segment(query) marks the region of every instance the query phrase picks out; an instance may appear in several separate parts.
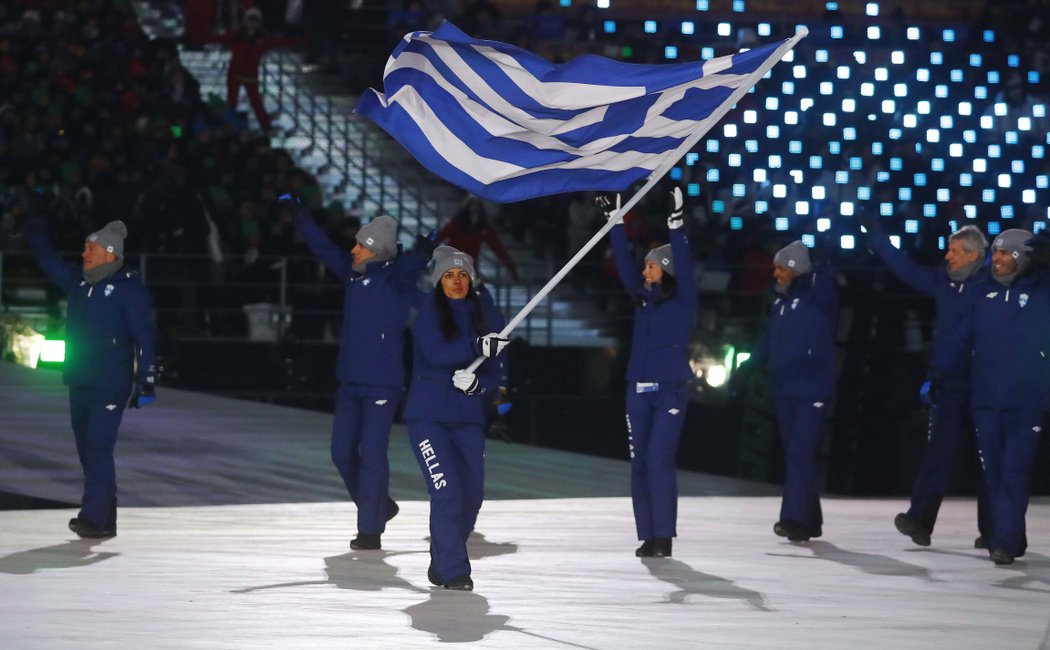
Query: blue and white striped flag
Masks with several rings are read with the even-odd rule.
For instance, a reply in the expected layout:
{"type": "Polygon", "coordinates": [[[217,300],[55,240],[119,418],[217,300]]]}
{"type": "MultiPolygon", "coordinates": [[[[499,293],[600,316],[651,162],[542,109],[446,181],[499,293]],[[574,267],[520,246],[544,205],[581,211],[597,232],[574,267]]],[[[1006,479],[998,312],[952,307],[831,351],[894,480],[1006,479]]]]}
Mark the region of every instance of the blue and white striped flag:
{"type": "Polygon", "coordinates": [[[699,63],[639,65],[588,55],[558,66],[516,46],[471,38],[446,21],[436,31],[408,33],[390,56],[384,74],[384,94],[371,89],[363,97],[356,111],[375,121],[411,152],[427,168],[444,179],[475,194],[497,202],[511,202],[544,195],[585,190],[621,191],[650,174],[689,137],[714,125],[731,105],[791,48],[786,41],[699,63]]]}

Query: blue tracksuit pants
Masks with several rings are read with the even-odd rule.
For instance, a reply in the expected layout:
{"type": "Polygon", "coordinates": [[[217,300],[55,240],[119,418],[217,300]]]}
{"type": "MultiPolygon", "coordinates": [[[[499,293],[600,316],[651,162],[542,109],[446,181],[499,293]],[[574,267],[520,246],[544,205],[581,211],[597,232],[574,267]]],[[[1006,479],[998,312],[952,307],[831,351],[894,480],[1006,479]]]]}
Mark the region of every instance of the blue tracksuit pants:
{"type": "Polygon", "coordinates": [[[631,484],[632,502],[638,540],[676,537],[677,497],[676,453],[688,406],[689,389],[687,382],[660,382],[656,391],[638,392],[637,383],[629,382],[626,397],[626,416],[631,465],[631,484]]]}
{"type": "Polygon", "coordinates": [[[821,535],[823,522],[819,494],[819,481],[817,461],[817,452],[823,432],[825,421],[831,405],[825,401],[794,398],[788,399],[779,398],[775,400],[779,430],[785,455],[786,466],[780,520],[802,524],[815,536],[821,535]]]}
{"type": "Polygon", "coordinates": [[[1002,548],[1016,556],[1022,555],[1027,547],[1025,517],[1029,499],[1030,477],[1045,415],[1040,411],[974,409],[973,417],[988,493],[993,534],[988,540],[989,549],[1002,548]]]}
{"type": "Polygon", "coordinates": [[[358,532],[368,534],[380,534],[384,533],[388,512],[389,472],[388,450],[390,432],[401,391],[395,388],[369,386],[358,384],[340,384],[336,399],[331,442],[331,458],[358,510],[358,532]]]}
{"type": "MultiPolygon", "coordinates": [[[[945,390],[930,411],[926,450],[913,487],[908,515],[926,525],[933,532],[941,503],[949,482],[956,448],[961,436],[970,428],[971,420],[970,391],[945,390]]],[[[987,493],[982,473],[978,480],[978,528],[981,535],[990,536],[991,525],[988,519],[987,493]]]]}
{"type": "Polygon", "coordinates": [[[473,530],[483,501],[484,489],[484,459],[485,439],[481,424],[452,424],[430,421],[413,420],[408,422],[407,429],[412,448],[425,480],[430,497],[430,525],[432,561],[440,576],[446,581],[472,573],[466,545],[470,534],[473,530]]]}
{"type": "Polygon", "coordinates": [[[78,517],[99,530],[116,530],[116,482],[114,452],[118,432],[128,395],[85,388],[69,387],[71,423],[84,479],[84,485],[80,511],[78,517]]]}

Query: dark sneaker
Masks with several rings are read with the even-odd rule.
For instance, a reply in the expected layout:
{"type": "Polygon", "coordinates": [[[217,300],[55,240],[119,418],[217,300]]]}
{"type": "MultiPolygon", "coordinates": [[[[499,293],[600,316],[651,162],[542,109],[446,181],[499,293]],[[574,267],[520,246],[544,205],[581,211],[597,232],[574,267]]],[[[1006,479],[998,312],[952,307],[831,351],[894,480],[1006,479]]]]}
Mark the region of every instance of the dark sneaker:
{"type": "Polygon", "coordinates": [[[474,586],[471,577],[468,575],[461,575],[444,584],[445,589],[449,590],[472,591],[474,586]]]}
{"type": "Polygon", "coordinates": [[[900,533],[911,538],[914,543],[920,546],[930,546],[931,542],[931,531],[920,521],[904,513],[899,513],[894,520],[895,526],[900,533]]]}
{"type": "Polygon", "coordinates": [[[378,534],[372,534],[358,533],[358,536],[351,541],[350,544],[351,549],[358,550],[377,550],[381,549],[381,536],[378,534]]]}
{"type": "Polygon", "coordinates": [[[1000,548],[998,548],[991,550],[990,557],[996,565],[1008,565],[1013,563],[1015,559],[1013,555],[1004,549],[1000,548]]]}
{"type": "Polygon", "coordinates": [[[95,528],[80,518],[72,518],[68,524],[70,530],[82,538],[102,539],[115,537],[117,532],[113,529],[99,529],[95,528]]]}
{"type": "Polygon", "coordinates": [[[811,534],[800,524],[796,522],[785,520],[777,522],[774,526],[774,531],[776,535],[787,538],[792,542],[800,542],[809,541],[811,534]]]}
{"type": "Polygon", "coordinates": [[[386,520],[388,522],[394,518],[399,512],[399,507],[396,501],[388,497],[388,512],[386,520]]]}
{"type": "Polygon", "coordinates": [[[653,545],[653,557],[672,557],[672,538],[655,538],[653,545]]]}
{"type": "Polygon", "coordinates": [[[974,541],[974,549],[988,549],[987,539],[982,535],[977,537],[974,541]]]}
{"type": "Polygon", "coordinates": [[[636,557],[653,557],[654,553],[654,540],[644,540],[642,544],[636,549],[635,554],[636,557]]]}

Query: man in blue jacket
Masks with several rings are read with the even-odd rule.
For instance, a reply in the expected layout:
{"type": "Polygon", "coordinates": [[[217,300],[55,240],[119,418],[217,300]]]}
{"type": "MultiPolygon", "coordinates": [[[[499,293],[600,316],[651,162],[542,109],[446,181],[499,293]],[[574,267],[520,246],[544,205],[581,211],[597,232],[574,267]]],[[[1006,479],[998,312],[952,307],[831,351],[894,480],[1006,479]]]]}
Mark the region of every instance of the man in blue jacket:
{"type": "Polygon", "coordinates": [[[1030,475],[1045,416],[1050,404],[1050,280],[1044,271],[1034,272],[1027,242],[1033,235],[1026,230],[1010,229],[1000,234],[992,244],[991,280],[970,301],[970,317],[961,319],[949,343],[935,358],[933,375],[938,382],[968,359],[972,359],[972,413],[988,494],[992,530],[987,544],[991,558],[997,565],[1009,564],[1026,551],[1025,516],[1028,503],[1030,475]]]}
{"type": "Polygon", "coordinates": [[[84,486],[80,512],[69,523],[69,528],[83,538],[108,538],[116,535],[117,493],[113,452],[125,405],[136,409],[155,400],[156,363],[152,302],[137,273],[124,267],[123,250],[127,230],[123,221],[112,221],[86,238],[80,267],[62,260],[51,247],[41,218],[30,220],[28,232],[30,246],[40,267],[63,291],[68,302],[65,339],[67,345],[62,382],[69,387],[71,424],[84,477],[84,486]]]}
{"type": "Polygon", "coordinates": [[[773,395],[786,463],[783,496],[779,520],[774,527],[774,533],[797,543],[822,535],[822,512],[820,503],[817,451],[835,392],[836,364],[835,336],[838,312],[838,294],[832,270],[826,265],[813,266],[807,247],[799,239],[777,252],[774,258],[775,291],[778,295],[771,306],[767,331],[750,358],[733,375],[731,389],[736,389],[745,378],[759,367],[768,366],[770,387],[773,395]]]}
{"type": "MultiPolygon", "coordinates": [[[[969,359],[964,359],[958,367],[942,377],[935,395],[930,394],[930,382],[924,383],[920,395],[930,409],[926,451],[914,484],[908,511],[897,515],[894,521],[897,530],[920,546],[929,546],[941,503],[950,478],[953,456],[962,432],[970,427],[971,380],[969,359]]],[[[864,224],[869,232],[869,247],[898,278],[916,290],[934,298],[936,310],[933,344],[934,353],[945,346],[957,322],[968,315],[968,298],[983,290],[989,274],[984,268],[987,240],[975,226],[964,226],[949,237],[945,267],[930,267],[917,264],[892,245],[874,218],[864,218],[864,224]]],[[[979,536],[974,544],[982,548],[991,526],[985,520],[985,491],[982,478],[979,487],[978,518],[979,536]]]]}
{"type": "Polygon", "coordinates": [[[305,207],[293,201],[294,222],[311,250],[344,285],[343,318],[336,372],[339,383],[332,429],[331,458],[358,510],[357,524],[358,534],[349,545],[356,550],[381,549],[381,537],[387,521],[397,514],[398,506],[389,496],[389,435],[403,388],[403,338],[410,306],[417,292],[416,285],[433,249],[423,240],[412,254],[401,255],[397,243],[397,223],[391,216],[377,216],[357,232],[355,245],[350,252],[342,251],[318,227],[305,207]]]}

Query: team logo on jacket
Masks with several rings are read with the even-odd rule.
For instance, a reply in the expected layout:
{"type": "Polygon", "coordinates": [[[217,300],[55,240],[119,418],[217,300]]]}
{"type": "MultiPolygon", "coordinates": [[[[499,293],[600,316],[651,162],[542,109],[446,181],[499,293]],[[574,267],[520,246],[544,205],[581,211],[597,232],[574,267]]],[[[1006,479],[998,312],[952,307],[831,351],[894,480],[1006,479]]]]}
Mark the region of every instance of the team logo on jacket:
{"type": "Polygon", "coordinates": [[[796,309],[799,303],[799,297],[798,299],[797,297],[792,300],[791,307],[792,310],[796,309]]]}
{"type": "Polygon", "coordinates": [[[115,288],[113,284],[107,284],[104,290],[104,294],[106,297],[110,296],[113,292],[115,288]]]}
{"type": "Polygon", "coordinates": [[[992,299],[993,298],[997,297],[998,293],[997,291],[995,292],[993,292],[986,294],[986,298],[992,299]]]}
{"type": "Polygon", "coordinates": [[[1021,308],[1026,306],[1029,297],[1027,293],[1023,293],[1019,295],[1018,303],[1021,308]]]}
{"type": "Polygon", "coordinates": [[[368,286],[370,283],[371,282],[371,278],[364,278],[362,282],[362,286],[368,286]]]}

